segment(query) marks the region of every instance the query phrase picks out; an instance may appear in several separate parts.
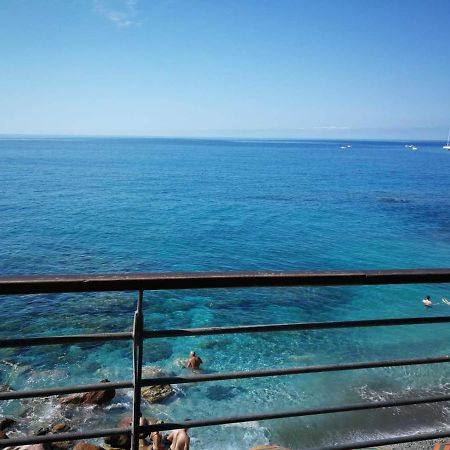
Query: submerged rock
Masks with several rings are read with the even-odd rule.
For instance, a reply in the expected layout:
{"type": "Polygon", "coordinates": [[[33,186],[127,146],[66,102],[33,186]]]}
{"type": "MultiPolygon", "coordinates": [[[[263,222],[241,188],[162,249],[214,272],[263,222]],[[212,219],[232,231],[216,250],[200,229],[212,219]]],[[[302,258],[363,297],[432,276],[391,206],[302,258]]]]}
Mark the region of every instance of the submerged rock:
{"type": "MultiPolygon", "coordinates": [[[[173,390],[172,385],[169,384],[165,385],[154,385],[142,388],[141,393],[142,398],[146,400],[151,403],[156,403],[168,397],[173,394],[173,390]]],[[[163,377],[168,375],[164,370],[157,366],[147,366],[142,369],[142,378],[163,377]]]]}
{"type": "Polygon", "coordinates": [[[171,357],[173,353],[172,345],[166,342],[153,343],[151,348],[151,352],[147,353],[145,358],[147,362],[155,362],[167,359],[171,357]]]}
{"type": "MultiPolygon", "coordinates": [[[[100,405],[108,402],[112,400],[115,396],[115,389],[111,390],[103,390],[88,392],[72,394],[66,397],[61,398],[59,401],[60,404],[85,405],[100,405]]],[[[108,383],[110,380],[105,379],[100,382],[103,383],[108,383]]]]}
{"type": "Polygon", "coordinates": [[[157,385],[153,386],[150,386],[142,388],[141,395],[144,399],[151,403],[156,403],[172,395],[174,391],[171,385],[157,385]]]}
{"type": "Polygon", "coordinates": [[[70,426],[64,423],[57,423],[52,426],[50,431],[53,433],[60,433],[68,431],[70,428],[70,426]]]}
{"type": "Polygon", "coordinates": [[[16,420],[11,418],[7,418],[1,418],[0,421],[0,431],[2,431],[15,424],[16,422],[16,420]]]}

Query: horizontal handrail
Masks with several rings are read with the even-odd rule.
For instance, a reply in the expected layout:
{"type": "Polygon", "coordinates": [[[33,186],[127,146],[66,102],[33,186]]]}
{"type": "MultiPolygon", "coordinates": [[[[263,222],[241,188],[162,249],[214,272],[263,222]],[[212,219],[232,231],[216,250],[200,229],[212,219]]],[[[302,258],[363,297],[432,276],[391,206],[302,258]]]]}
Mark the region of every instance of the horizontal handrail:
{"type": "MultiPolygon", "coordinates": [[[[440,357],[434,357],[407,359],[375,361],[352,363],[308,366],[252,371],[228,372],[213,374],[203,374],[199,373],[186,376],[172,376],[148,378],[142,379],[140,385],[142,387],[158,385],[196,383],[210,381],[219,381],[235,379],[256,378],[274,376],[282,376],[311,373],[330,372],[376,368],[443,363],[450,362],[450,356],[442,356],[440,357]]],[[[124,381],[122,382],[113,382],[84,385],[80,385],[58,388],[41,389],[21,391],[9,391],[0,393],[0,400],[8,400],[26,398],[51,396],[65,394],[77,393],[102,390],[107,390],[129,388],[133,387],[132,381],[124,381]]]]}
{"type": "MultiPolygon", "coordinates": [[[[170,430],[180,428],[193,428],[236,423],[294,417],[308,416],[375,409],[391,407],[409,406],[419,404],[434,403],[450,401],[450,395],[444,395],[442,396],[434,396],[419,398],[387,401],[356,403],[346,405],[285,411],[281,412],[256,414],[224,417],[212,419],[196,420],[141,426],[137,428],[138,433],[148,433],[154,431],[159,431],[170,430]]],[[[91,432],[67,433],[61,433],[43,436],[0,440],[0,447],[7,446],[11,446],[26,445],[41,442],[55,442],[71,440],[76,440],[82,438],[90,438],[122,434],[130,434],[130,428],[116,429],[102,430],[91,432]]]]}
{"type": "Polygon", "coordinates": [[[79,385],[73,385],[65,387],[57,387],[53,388],[29,390],[0,392],[0,400],[9,400],[26,398],[43,397],[67,394],[106,390],[121,389],[132,388],[132,381],[122,381],[120,382],[112,382],[91,384],[79,385]]]}
{"type": "Polygon", "coordinates": [[[296,331],[309,330],[332,329],[346,328],[367,327],[392,326],[446,323],[450,323],[450,316],[440,316],[438,317],[404,318],[344,321],[316,322],[257,325],[224,327],[212,327],[185,329],[159,330],[145,330],[142,336],[146,339],[151,339],[171,337],[210,335],[247,333],[270,332],[296,331]]]}
{"type": "Polygon", "coordinates": [[[131,435],[131,427],[121,428],[103,429],[95,431],[77,432],[69,432],[43,435],[39,436],[4,439],[0,440],[0,448],[7,446],[15,446],[30,445],[38,443],[48,443],[55,442],[72,441],[80,439],[105,437],[106,436],[127,435],[131,435]]]}
{"type": "Polygon", "coordinates": [[[0,348],[29,347],[34,346],[57,345],[66,345],[87,342],[98,342],[122,340],[132,340],[132,332],[117,332],[115,333],[83,334],[77,335],[46,336],[42,337],[17,338],[11,339],[0,339],[0,348]]]}
{"type": "Polygon", "coordinates": [[[327,446],[309,449],[307,450],[347,450],[368,448],[384,446],[395,444],[415,442],[429,440],[441,439],[450,437],[450,429],[439,432],[432,432],[409,435],[397,436],[386,438],[379,438],[362,441],[358,441],[350,443],[333,444],[332,446],[327,446]]]}
{"type": "MultiPolygon", "coordinates": [[[[171,337],[229,334],[249,333],[294,331],[367,327],[417,325],[443,323],[450,323],[450,316],[438,316],[436,317],[404,318],[345,321],[315,322],[259,325],[224,327],[214,327],[183,329],[160,330],[144,331],[142,336],[146,339],[151,339],[171,337]]],[[[97,342],[121,340],[132,340],[132,332],[117,332],[115,333],[107,333],[35,337],[6,339],[0,339],[0,348],[29,347],[33,346],[56,345],[68,345],[76,343],[91,342],[97,342]]]]}
{"type": "Polygon", "coordinates": [[[345,271],[283,272],[266,271],[254,272],[204,272],[182,273],[159,273],[61,276],[5,277],[0,278],[0,295],[54,293],[71,292],[158,290],[261,287],[302,286],[325,286],[393,284],[430,283],[450,283],[450,268],[443,269],[413,269],[345,271]]]}
{"type": "Polygon", "coordinates": [[[238,379],[292,375],[301,374],[325,372],[331,372],[377,368],[414,365],[433,364],[450,362],[450,356],[442,356],[440,357],[434,357],[407,359],[376,361],[339,364],[320,365],[284,368],[280,369],[274,369],[251,371],[229,372],[210,374],[203,374],[199,373],[186,376],[172,376],[148,378],[142,379],[141,386],[148,386],[172,384],[180,384],[195,383],[209,381],[218,381],[238,379]]]}
{"type": "Polygon", "coordinates": [[[175,423],[167,423],[143,426],[139,428],[139,432],[149,432],[157,430],[168,430],[178,428],[191,428],[220,425],[243,422],[268,420],[292,417],[310,416],[324,414],[328,414],[376,409],[391,407],[397,407],[431,403],[445,402],[450,401],[450,393],[449,395],[433,396],[419,398],[357,403],[348,404],[337,406],[313,408],[298,410],[293,410],[271,413],[265,413],[236,416],[231,416],[209,419],[184,421],[175,423]]]}

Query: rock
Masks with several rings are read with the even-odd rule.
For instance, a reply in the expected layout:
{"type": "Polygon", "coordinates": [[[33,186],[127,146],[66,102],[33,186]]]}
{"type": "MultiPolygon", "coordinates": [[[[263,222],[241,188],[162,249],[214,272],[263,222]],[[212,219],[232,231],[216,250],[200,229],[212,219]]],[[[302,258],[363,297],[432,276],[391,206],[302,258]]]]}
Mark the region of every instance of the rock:
{"type": "Polygon", "coordinates": [[[11,418],[2,418],[4,419],[0,419],[0,431],[2,431],[16,423],[16,420],[15,420],[11,418]]]}
{"type": "MultiPolygon", "coordinates": [[[[61,398],[59,401],[60,404],[85,405],[100,405],[110,401],[114,398],[115,394],[115,390],[102,390],[96,391],[72,394],[66,397],[61,398]]],[[[101,381],[101,383],[107,383],[110,381],[106,379],[101,381]]]]}
{"type": "Polygon", "coordinates": [[[172,345],[166,342],[153,342],[151,352],[147,352],[150,353],[145,357],[146,361],[151,362],[155,362],[166,359],[168,359],[173,355],[172,345]]]}
{"type": "Polygon", "coordinates": [[[5,431],[0,431],[0,439],[8,439],[8,436],[7,436],[5,431]]]}
{"type": "Polygon", "coordinates": [[[43,428],[41,428],[36,432],[36,436],[40,436],[49,434],[50,433],[50,429],[47,427],[43,428]]]}
{"type": "Polygon", "coordinates": [[[142,367],[142,378],[161,377],[167,376],[167,374],[163,369],[158,366],[146,366],[142,367]]]}
{"type": "Polygon", "coordinates": [[[57,423],[52,426],[50,431],[53,433],[60,433],[68,431],[70,428],[70,426],[64,423],[57,423]]]}
{"type": "Polygon", "coordinates": [[[73,450],[104,450],[103,447],[102,447],[88,443],[83,441],[76,444],[73,450]]]}
{"type": "Polygon", "coordinates": [[[142,398],[146,400],[151,403],[156,403],[168,397],[174,393],[173,389],[171,385],[157,385],[153,386],[150,386],[142,388],[141,393],[142,398]]]}
{"type": "Polygon", "coordinates": [[[9,385],[5,384],[0,384],[0,392],[7,392],[11,391],[11,389],[9,385]]]}

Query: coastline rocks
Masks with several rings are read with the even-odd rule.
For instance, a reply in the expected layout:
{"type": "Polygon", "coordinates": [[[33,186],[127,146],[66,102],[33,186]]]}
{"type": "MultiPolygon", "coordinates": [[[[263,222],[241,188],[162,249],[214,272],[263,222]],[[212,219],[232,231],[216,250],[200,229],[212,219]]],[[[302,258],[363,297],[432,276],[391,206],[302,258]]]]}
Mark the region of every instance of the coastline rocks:
{"type": "MultiPolygon", "coordinates": [[[[112,400],[115,396],[115,390],[113,389],[111,390],[104,390],[72,394],[66,397],[61,398],[59,401],[60,404],[83,405],[100,405],[108,402],[112,400]]],[[[103,383],[109,383],[109,380],[105,379],[100,382],[103,383]]]]}
{"type": "MultiPolygon", "coordinates": [[[[57,423],[53,425],[52,425],[49,431],[53,434],[63,433],[68,431],[70,430],[70,426],[64,423],[57,423]]],[[[66,450],[72,447],[74,442],[70,441],[60,441],[58,442],[54,442],[50,444],[51,448],[55,450],[66,450]]]]}
{"type": "MultiPolygon", "coordinates": [[[[142,398],[146,400],[151,403],[156,403],[168,397],[174,393],[174,391],[171,385],[167,384],[168,385],[158,385],[150,386],[142,388],[141,393],[142,398]]],[[[156,366],[147,366],[142,368],[142,374],[143,378],[158,377],[163,377],[168,375],[160,367],[156,366]]]]}
{"type": "Polygon", "coordinates": [[[88,443],[83,441],[76,444],[73,450],[104,450],[104,448],[93,444],[88,443]]]}
{"type": "Polygon", "coordinates": [[[0,419],[0,431],[2,431],[16,423],[16,420],[7,417],[5,418],[0,419]]]}

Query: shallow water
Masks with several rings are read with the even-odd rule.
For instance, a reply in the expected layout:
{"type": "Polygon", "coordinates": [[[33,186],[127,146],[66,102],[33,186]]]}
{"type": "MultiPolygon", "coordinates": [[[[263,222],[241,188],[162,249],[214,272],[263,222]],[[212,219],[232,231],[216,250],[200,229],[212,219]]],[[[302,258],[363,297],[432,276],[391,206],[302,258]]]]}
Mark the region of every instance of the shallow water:
{"type": "MultiPolygon", "coordinates": [[[[0,235],[0,275],[219,270],[295,270],[447,267],[450,250],[450,205],[448,183],[450,155],[435,143],[420,143],[418,152],[410,152],[399,142],[353,142],[350,150],[339,150],[341,143],[329,141],[249,141],[126,139],[75,139],[0,140],[0,235]]],[[[154,292],[145,294],[145,324],[147,329],[401,317],[450,314],[450,308],[439,301],[450,294],[449,286],[404,286],[211,290],[154,292]],[[426,311],[420,301],[428,293],[437,305],[426,311]]],[[[441,355],[448,354],[448,326],[442,325],[427,326],[339,330],[148,340],[145,346],[144,363],[178,375],[186,372],[177,362],[194,349],[202,356],[207,373],[342,362],[441,355]]],[[[448,391],[446,364],[432,366],[366,370],[175,386],[176,394],[160,405],[145,405],[144,414],[166,420],[175,420],[292,409],[392,398],[397,395],[424,395],[448,391]]],[[[405,433],[444,426],[449,421],[445,405],[431,405],[365,413],[332,415],[259,422],[191,430],[193,449],[241,449],[272,442],[296,449],[371,436],[405,433]]],[[[130,330],[136,299],[135,293],[68,294],[2,298],[3,321],[0,331],[2,337],[130,330]]],[[[0,382],[21,389],[100,381],[104,377],[117,381],[131,378],[131,345],[116,342],[97,345],[87,344],[4,350],[0,353],[0,382]]],[[[118,418],[131,410],[131,393],[122,390],[108,407],[85,409],[56,406],[53,400],[2,402],[0,412],[21,417],[15,435],[34,431],[64,417],[76,429],[115,425],[118,418]]]]}

